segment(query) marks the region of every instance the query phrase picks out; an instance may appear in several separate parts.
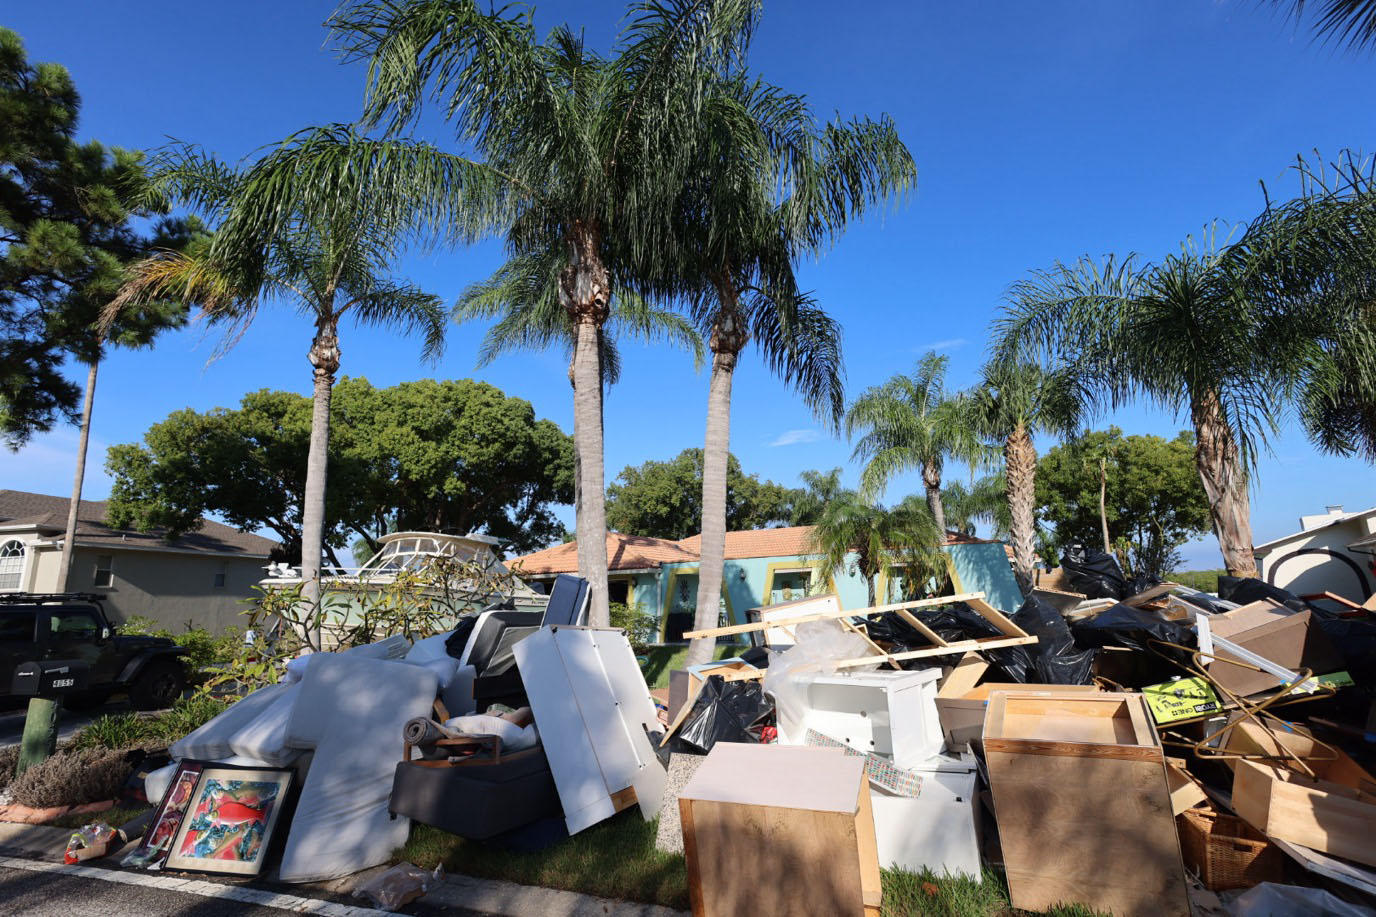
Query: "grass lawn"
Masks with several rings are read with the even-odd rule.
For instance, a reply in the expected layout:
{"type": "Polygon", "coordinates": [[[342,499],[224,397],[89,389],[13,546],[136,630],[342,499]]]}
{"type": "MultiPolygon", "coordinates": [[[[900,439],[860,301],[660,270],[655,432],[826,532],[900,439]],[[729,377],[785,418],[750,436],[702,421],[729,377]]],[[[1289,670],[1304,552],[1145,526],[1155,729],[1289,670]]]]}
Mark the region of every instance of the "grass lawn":
{"type": "MultiPolygon", "coordinates": [[[[643,670],[645,678],[651,689],[668,687],[670,671],[683,668],[683,662],[687,652],[687,645],[672,645],[648,646],[640,655],[649,659],[643,670]]],[[[748,648],[748,645],[725,644],[717,646],[713,659],[718,660],[735,657],[748,648]]]]}
{"type": "MultiPolygon", "coordinates": [[[[516,851],[469,841],[425,825],[414,824],[409,842],[394,854],[393,862],[407,861],[428,870],[443,862],[445,871],[579,892],[603,897],[648,902],[685,910],[689,907],[684,859],[681,855],[661,853],[653,848],[657,822],[645,822],[634,807],[539,852],[516,851]]],[[[1011,908],[1002,876],[988,869],[982,879],[937,877],[928,872],[917,874],[901,869],[883,870],[884,914],[892,917],[955,915],[962,917],[991,917],[1022,913],[1011,908]]],[[[1081,907],[1066,907],[1047,912],[1058,917],[1090,917],[1093,912],[1081,907]]],[[[760,911],[767,913],[768,884],[782,877],[760,877],[760,911]]]]}

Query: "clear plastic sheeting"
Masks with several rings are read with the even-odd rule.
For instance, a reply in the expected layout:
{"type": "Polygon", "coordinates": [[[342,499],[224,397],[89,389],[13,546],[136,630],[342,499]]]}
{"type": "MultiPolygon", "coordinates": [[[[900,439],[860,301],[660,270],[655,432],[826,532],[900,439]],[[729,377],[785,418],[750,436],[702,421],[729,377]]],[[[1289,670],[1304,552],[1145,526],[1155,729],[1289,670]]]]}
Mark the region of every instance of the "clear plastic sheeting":
{"type": "Polygon", "coordinates": [[[1329,892],[1317,888],[1277,884],[1268,882],[1257,885],[1243,893],[1232,904],[1228,912],[1236,917],[1295,917],[1299,915],[1329,915],[1333,917],[1376,917],[1376,911],[1343,901],[1329,892]]]}
{"type": "MultiPolygon", "coordinates": [[[[780,652],[770,651],[763,689],[774,698],[776,709],[794,721],[801,721],[807,709],[808,686],[818,677],[836,674],[838,662],[871,655],[873,650],[862,635],[847,630],[834,620],[822,620],[795,625],[794,630],[797,642],[787,650],[780,652]]],[[[871,671],[881,664],[882,658],[877,656],[874,665],[850,667],[847,672],[871,671]]]]}
{"type": "Polygon", "coordinates": [[[393,911],[419,898],[443,881],[442,866],[437,866],[432,873],[408,863],[401,863],[373,877],[353,890],[352,898],[367,898],[377,907],[387,911],[393,911]]]}

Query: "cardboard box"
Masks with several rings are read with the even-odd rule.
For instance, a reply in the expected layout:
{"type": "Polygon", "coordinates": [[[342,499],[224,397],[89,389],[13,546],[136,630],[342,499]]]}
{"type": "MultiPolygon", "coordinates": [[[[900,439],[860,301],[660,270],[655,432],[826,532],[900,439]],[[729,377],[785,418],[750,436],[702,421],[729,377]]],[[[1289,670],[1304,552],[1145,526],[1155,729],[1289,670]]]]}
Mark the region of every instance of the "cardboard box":
{"type": "MultiPolygon", "coordinates": [[[[1342,659],[1307,610],[1298,612],[1268,600],[1261,600],[1228,612],[1210,617],[1211,632],[1290,670],[1309,668],[1316,674],[1324,674],[1342,668],[1342,659]]],[[[1244,696],[1271,690],[1280,686],[1280,678],[1237,665],[1215,662],[1209,666],[1209,673],[1219,685],[1236,695],[1244,696]]],[[[1225,650],[1213,654],[1220,659],[1233,659],[1225,650]]]]}

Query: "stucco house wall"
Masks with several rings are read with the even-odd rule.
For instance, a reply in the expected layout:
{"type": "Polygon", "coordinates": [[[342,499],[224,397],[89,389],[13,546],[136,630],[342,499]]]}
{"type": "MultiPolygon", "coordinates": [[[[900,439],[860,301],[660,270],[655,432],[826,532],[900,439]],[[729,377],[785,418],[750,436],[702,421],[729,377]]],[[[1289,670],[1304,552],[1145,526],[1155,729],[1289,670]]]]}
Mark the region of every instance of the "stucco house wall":
{"type": "Polygon", "coordinates": [[[1302,521],[1314,527],[1258,546],[1254,549],[1261,579],[1300,596],[1328,591],[1358,603],[1366,601],[1376,590],[1376,558],[1369,552],[1376,547],[1367,547],[1366,551],[1352,550],[1349,545],[1376,534],[1376,508],[1359,513],[1336,515],[1326,522],[1320,517],[1303,517],[1302,521]]]}

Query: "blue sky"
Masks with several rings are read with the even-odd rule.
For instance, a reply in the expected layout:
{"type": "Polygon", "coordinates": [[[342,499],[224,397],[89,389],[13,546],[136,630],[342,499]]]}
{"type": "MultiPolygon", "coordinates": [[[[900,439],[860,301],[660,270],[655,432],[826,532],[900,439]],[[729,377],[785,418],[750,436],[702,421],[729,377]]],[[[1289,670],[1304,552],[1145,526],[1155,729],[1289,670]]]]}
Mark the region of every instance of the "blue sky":
{"type": "MultiPolygon", "coordinates": [[[[1376,57],[1333,51],[1250,0],[1210,2],[866,3],[771,0],[752,52],[752,66],[772,82],[809,96],[819,114],[891,114],[919,164],[918,189],[902,207],[854,228],[826,258],[803,268],[804,281],[843,323],[850,394],[908,368],[928,347],[950,353],[953,385],[970,384],[983,357],[988,325],[1009,285],[1028,270],[1085,253],[1134,252],[1157,259],[1213,219],[1242,224],[1261,208],[1260,182],[1289,191],[1286,169],[1298,154],[1373,148],[1370,92],[1376,57]]],[[[150,149],[175,136],[234,160],[309,124],[352,120],[359,112],[363,72],[339,64],[323,41],[331,2],[47,2],[9,5],[2,23],[22,34],[32,59],[59,61],[71,70],[84,100],[81,134],[111,144],[150,149]]],[[[110,482],[100,469],[106,445],[132,441],[174,409],[234,406],[246,391],[266,387],[309,392],[309,324],[286,308],[266,312],[230,353],[212,361],[219,336],[196,327],[161,338],[153,351],[117,353],[101,368],[87,497],[107,496],[110,482]]],[[[612,391],[606,413],[608,476],[630,463],[671,456],[702,441],[707,382],[684,353],[627,345],[623,383],[612,391]]],[[[445,356],[434,366],[419,363],[419,343],[367,329],[344,329],[342,373],[385,385],[426,376],[481,378],[533,402],[538,413],[572,429],[564,353],[512,355],[480,370],[474,365],[482,327],[453,327],[445,356]]],[[[731,444],[747,470],[792,485],[801,470],[845,465],[849,482],[858,476],[846,443],[824,434],[804,407],[750,355],[736,380],[731,444]]],[[[1353,510],[1374,504],[1371,469],[1363,463],[1319,456],[1290,422],[1261,463],[1254,491],[1254,535],[1258,543],[1294,530],[1298,515],[1340,503],[1353,510]]],[[[68,494],[75,430],[45,435],[17,454],[0,454],[0,486],[68,494]]],[[[449,300],[500,263],[500,245],[409,257],[399,271],[449,300]]],[[[584,27],[590,43],[609,47],[625,8],[622,2],[543,0],[535,5],[542,30],[564,20],[584,27]]],[[[1185,420],[1140,405],[1099,418],[1131,432],[1175,433],[1185,420]]],[[[1218,566],[1213,537],[1185,551],[1190,566],[1218,566]]],[[[421,135],[448,144],[445,125],[427,119],[421,135]]],[[[913,477],[896,481],[889,499],[920,488],[913,477]]]]}

